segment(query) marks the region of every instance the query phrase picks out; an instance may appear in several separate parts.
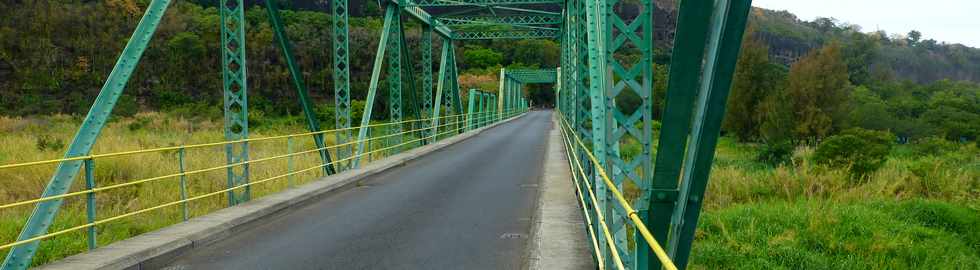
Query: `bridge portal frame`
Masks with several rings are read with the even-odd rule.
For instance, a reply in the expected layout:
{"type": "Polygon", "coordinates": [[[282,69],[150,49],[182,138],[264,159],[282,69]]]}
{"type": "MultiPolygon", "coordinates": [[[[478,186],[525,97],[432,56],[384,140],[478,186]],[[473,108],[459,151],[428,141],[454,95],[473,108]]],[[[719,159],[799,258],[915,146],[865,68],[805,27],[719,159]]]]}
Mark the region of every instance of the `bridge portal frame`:
{"type": "MultiPolygon", "coordinates": [[[[336,152],[341,159],[362,153],[385,57],[388,63],[389,105],[392,119],[402,119],[406,97],[410,100],[408,110],[416,112],[416,117],[432,114],[433,121],[422,125],[438,128],[440,116],[463,112],[454,41],[481,39],[543,38],[561,40],[561,67],[549,74],[501,71],[499,92],[488,97],[488,110],[500,113],[529,106],[521,90],[525,83],[557,82],[559,114],[572,121],[576,134],[586,138],[598,158],[596,166],[611,172],[615,188],[636,191],[631,203],[637,212],[627,213],[609,203],[611,196],[603,185],[594,185],[599,205],[585,205],[600,208],[611,220],[616,252],[623,254],[623,263],[631,269],[660,269],[643,241],[628,241],[630,215],[639,215],[650,227],[658,242],[668,242],[667,249],[679,267],[686,267],[706,185],[745,21],[752,0],[708,0],[682,1],[669,79],[664,122],[655,164],[652,155],[652,52],[652,0],[640,0],[642,10],[634,17],[626,19],[612,9],[623,0],[389,0],[380,2],[385,6],[385,21],[375,59],[357,146],[336,152]],[[402,12],[422,23],[422,102],[417,102],[413,69],[404,40],[402,12]],[[442,54],[433,98],[432,32],[442,37],[442,54]],[[473,7],[450,15],[432,16],[424,7],[463,6],[473,7]],[[640,154],[631,158],[624,157],[620,147],[631,139],[641,142],[640,154]],[[642,103],[631,111],[625,111],[617,103],[636,94],[642,103]],[[560,6],[562,13],[518,6],[527,4],[560,6]],[[618,53],[635,49],[642,53],[638,59],[624,60],[617,57],[618,53]],[[403,95],[405,77],[410,80],[407,95],[403,95]],[[473,30],[473,26],[490,26],[494,28],[473,30]],[[487,10],[492,16],[475,14],[487,10]]],[[[68,159],[87,156],[172,0],[152,0],[64,156],[68,159]]],[[[247,89],[243,0],[224,0],[220,2],[225,138],[232,141],[248,138],[247,89]]],[[[351,141],[348,0],[332,0],[335,97],[337,128],[349,131],[336,133],[339,144],[351,141]]],[[[274,0],[266,2],[270,22],[288,68],[310,131],[321,131],[300,72],[296,64],[274,0]]],[[[27,240],[46,233],[63,200],[58,199],[38,203],[17,240],[27,240]]],[[[226,145],[226,160],[228,167],[228,188],[248,184],[248,164],[238,164],[249,160],[247,142],[226,145]]],[[[75,159],[60,163],[41,197],[57,196],[66,193],[83,165],[92,167],[91,161],[75,159]]],[[[2,269],[26,269],[37,249],[39,240],[13,247],[5,259],[2,269]]],[[[249,200],[250,193],[248,188],[228,192],[230,206],[249,200]]],[[[320,150],[324,174],[336,173],[329,151],[320,150]]],[[[326,146],[321,133],[312,137],[321,150],[326,146]]],[[[599,238],[602,257],[610,254],[604,239],[599,238]]],[[[358,157],[341,168],[358,168],[358,157]]],[[[590,171],[593,182],[599,177],[596,171],[590,171]]],[[[570,149],[580,155],[587,149],[570,149]]]]}

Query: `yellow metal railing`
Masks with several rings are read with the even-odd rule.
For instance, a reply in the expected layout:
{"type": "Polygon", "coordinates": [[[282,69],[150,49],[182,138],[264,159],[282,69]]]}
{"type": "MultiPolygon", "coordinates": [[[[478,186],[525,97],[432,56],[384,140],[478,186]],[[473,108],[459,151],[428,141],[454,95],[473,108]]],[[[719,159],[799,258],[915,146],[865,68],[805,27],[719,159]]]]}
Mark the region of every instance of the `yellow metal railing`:
{"type": "MultiPolygon", "coordinates": [[[[525,111],[516,109],[503,112],[503,117],[497,112],[487,112],[441,116],[437,119],[452,119],[437,126],[425,127],[353,141],[313,149],[207,168],[135,180],[102,187],[96,187],[74,192],[4,204],[0,205],[0,210],[48,201],[101,192],[139,184],[168,179],[176,179],[185,176],[234,167],[312,153],[359,143],[366,142],[429,130],[445,130],[428,136],[422,136],[394,145],[357,154],[341,159],[294,171],[249,182],[244,184],[170,202],[98,220],[94,220],[87,223],[37,236],[0,245],[0,250],[65,234],[148,212],[182,204],[201,199],[222,194],[231,191],[320,169],[325,166],[352,160],[373,154],[401,148],[408,145],[424,141],[434,142],[441,136],[464,131],[469,127],[466,123],[468,118],[480,127],[507,118],[516,117],[525,111]]],[[[111,153],[20,163],[0,165],[0,170],[20,167],[50,164],[67,161],[92,160],[99,158],[115,157],[148,153],[188,149],[248,142],[264,141],[314,135],[360,128],[360,127],[345,128],[276,136],[219,142],[167,147],[111,153]]],[[[428,122],[437,118],[424,118],[388,123],[372,124],[361,127],[368,128],[399,125],[417,122],[428,122]]]]}
{"type": "MultiPolygon", "coordinates": [[[[639,217],[637,212],[611,180],[602,166],[597,166],[599,162],[589,149],[571,129],[565,118],[558,114],[561,123],[560,128],[565,143],[566,153],[573,171],[573,181],[575,182],[578,196],[589,227],[589,232],[593,242],[594,251],[600,269],[605,268],[604,257],[600,250],[598,241],[592,228],[593,224],[588,214],[579,181],[581,180],[588,190],[589,198],[594,206],[599,205],[588,177],[574,148],[576,144],[587,156],[605,187],[610,191],[617,202],[625,210],[626,215],[633,224],[638,232],[664,267],[669,270],[676,270],[677,268],[660,244],[654,238],[646,226],[639,217]],[[578,174],[574,173],[577,168],[578,174]]],[[[599,207],[593,207],[597,219],[602,230],[602,235],[611,252],[611,256],[618,269],[625,269],[621,258],[603,214],[599,207]]]]}

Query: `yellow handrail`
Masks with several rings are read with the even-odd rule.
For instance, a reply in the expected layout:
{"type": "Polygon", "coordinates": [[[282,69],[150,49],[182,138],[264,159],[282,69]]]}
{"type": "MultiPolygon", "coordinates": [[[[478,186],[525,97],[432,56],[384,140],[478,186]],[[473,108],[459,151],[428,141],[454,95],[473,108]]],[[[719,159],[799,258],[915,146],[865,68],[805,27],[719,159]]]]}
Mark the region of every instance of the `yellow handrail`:
{"type": "MultiPolygon", "coordinates": [[[[648,244],[648,245],[667,270],[676,270],[677,268],[660,244],[653,237],[649,230],[638,216],[638,212],[631,207],[629,203],[615,185],[610,179],[602,166],[594,166],[608,189],[614,196],[619,203],[627,212],[627,216],[633,223],[637,230],[648,244]]],[[[583,150],[593,164],[600,164],[598,161],[577,135],[573,133],[572,137],[583,150]]],[[[563,117],[559,115],[564,127],[570,129],[571,127],[563,117]]],[[[574,159],[578,160],[577,154],[574,159]]]]}
{"type": "Polygon", "coordinates": [[[441,119],[453,117],[463,116],[468,114],[456,114],[437,117],[407,120],[398,122],[371,124],[362,126],[318,131],[284,135],[236,140],[217,142],[165,147],[100,154],[94,154],[72,157],[20,163],[8,164],[0,165],[0,169],[5,169],[19,167],[47,164],[68,161],[73,161],[120,156],[155,152],[179,150],[180,148],[188,149],[239,143],[248,142],[253,142],[280,139],[329,133],[333,132],[358,129],[363,127],[367,128],[392,125],[424,121],[429,121],[435,119],[441,119]]]}

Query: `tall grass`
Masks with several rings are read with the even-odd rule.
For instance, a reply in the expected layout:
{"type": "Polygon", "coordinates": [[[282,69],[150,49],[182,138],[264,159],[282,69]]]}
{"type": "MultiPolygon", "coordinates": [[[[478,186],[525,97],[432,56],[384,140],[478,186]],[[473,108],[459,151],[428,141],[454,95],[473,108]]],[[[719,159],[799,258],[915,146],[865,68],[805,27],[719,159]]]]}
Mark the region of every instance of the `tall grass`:
{"type": "Polygon", "coordinates": [[[692,269],[980,269],[980,152],[974,144],[962,144],[957,150],[933,155],[914,154],[910,146],[898,146],[882,169],[865,178],[855,178],[843,171],[816,166],[809,160],[814,149],[802,146],[796,150],[791,164],[774,167],[755,161],[756,146],[735,143],[730,138],[723,138],[719,146],[704,204],[705,212],[699,226],[692,256],[692,269]]]}
{"type": "MultiPolygon", "coordinates": [[[[133,117],[114,120],[106,126],[92,152],[96,154],[224,141],[221,123],[207,120],[191,121],[159,113],[141,113],[133,117]]],[[[15,118],[0,117],[0,164],[5,164],[61,158],[80,122],[80,118],[60,115],[47,117],[15,118]]],[[[180,200],[180,178],[174,177],[98,192],[96,197],[98,220],[180,200]]],[[[96,186],[105,186],[178,173],[178,151],[161,151],[141,154],[94,159],[96,186]]],[[[97,226],[99,244],[104,245],[183,221],[180,205],[157,210],[97,226]]],[[[56,164],[48,165],[21,167],[0,170],[0,178],[4,186],[0,191],[0,205],[38,198],[51,177],[56,164]]],[[[38,265],[87,250],[85,231],[81,230],[43,240],[33,264],[38,265]]],[[[187,176],[188,198],[227,189],[226,168],[187,176]]],[[[0,244],[13,242],[29,216],[34,204],[0,210],[0,244]]],[[[189,171],[210,168],[225,165],[225,146],[186,149],[185,169],[189,171]]],[[[49,231],[62,230],[87,223],[84,196],[67,198],[49,231]]],[[[317,179],[323,171],[314,169],[292,177],[266,182],[251,186],[252,198],[257,198],[317,179]]],[[[250,164],[250,180],[255,181],[289,173],[287,157],[250,164]]],[[[249,156],[253,160],[287,154],[287,139],[250,142],[249,156]]],[[[228,206],[227,197],[223,194],[188,202],[190,217],[203,215],[228,206]]],[[[266,124],[250,131],[250,137],[255,138],[307,132],[302,125],[266,124]]],[[[293,169],[297,171],[321,165],[319,156],[314,152],[295,156],[293,169]]],[[[316,149],[311,137],[294,137],[292,152],[316,149]]],[[[385,148],[385,139],[378,139],[367,145],[369,150],[385,148]]],[[[84,190],[84,178],[77,177],[70,191],[84,190]]],[[[386,126],[371,129],[372,137],[389,133],[386,126]]],[[[376,160],[395,151],[374,154],[367,160],[376,160]]],[[[328,145],[335,145],[334,136],[330,133],[325,137],[328,145]]],[[[418,136],[405,134],[402,142],[413,140],[418,136]]],[[[413,126],[406,124],[402,131],[412,130],[413,126]]],[[[452,126],[440,128],[440,133],[447,130],[452,126]]],[[[338,156],[331,150],[333,158],[338,156]]]]}

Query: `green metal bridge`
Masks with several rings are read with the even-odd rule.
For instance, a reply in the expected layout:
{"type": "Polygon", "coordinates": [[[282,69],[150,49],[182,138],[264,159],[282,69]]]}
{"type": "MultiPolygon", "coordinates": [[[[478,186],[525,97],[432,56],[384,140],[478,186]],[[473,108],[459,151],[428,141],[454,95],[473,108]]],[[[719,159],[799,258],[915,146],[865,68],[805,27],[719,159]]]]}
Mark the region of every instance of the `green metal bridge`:
{"type": "Polygon", "coordinates": [[[371,72],[364,111],[358,125],[352,125],[349,47],[348,0],[331,0],[335,111],[334,129],[322,129],[274,1],[264,1],[280,52],[289,70],[299,105],[303,108],[308,133],[258,138],[249,137],[248,74],[246,70],[245,3],[241,0],[220,0],[222,64],[225,142],[94,154],[91,150],[172,0],[152,0],[62,159],[1,164],[0,170],[57,163],[49,182],[38,198],[0,205],[0,210],[21,206],[35,207],[16,241],[0,246],[8,251],[2,269],[24,269],[30,266],[42,240],[75,231],[87,231],[89,248],[97,249],[96,226],[164,208],[183,208],[184,221],[188,219],[187,203],[208,196],[224,196],[229,207],[249,201],[253,184],[291,178],[305,170],[331,175],[360,168],[363,163],[434,143],[462,133],[526,114],[532,106],[524,90],[527,84],[554,84],[556,113],[572,173],[585,219],[581,231],[592,243],[593,259],[599,269],[686,269],[704,195],[751,0],[687,0],[679,2],[677,29],[670,61],[668,86],[659,137],[654,137],[653,116],[654,0],[379,0],[384,9],[384,21],[371,72]],[[500,69],[499,89],[460,89],[456,52],[460,43],[487,39],[552,39],[561,42],[561,66],[543,69],[500,69]],[[181,169],[173,174],[99,187],[92,172],[97,159],[177,150],[181,169]],[[95,193],[142,183],[178,180],[182,188],[179,200],[117,216],[97,218],[95,193]],[[289,159],[302,154],[316,154],[321,164],[304,170],[290,167],[288,173],[265,179],[250,177],[250,165],[268,160],[289,159]],[[262,141],[291,140],[311,137],[316,147],[267,158],[250,157],[250,144],[262,141]],[[189,175],[212,170],[226,171],[227,189],[197,196],[187,195],[184,186],[189,175]],[[66,229],[50,230],[65,198],[83,197],[87,204],[88,223],[66,229]],[[184,152],[207,147],[223,147],[226,165],[210,168],[184,169],[184,152]],[[411,55],[406,43],[406,20],[418,21],[421,26],[420,56],[411,55]],[[388,95],[388,120],[383,123],[371,122],[378,93],[388,95]],[[623,147],[632,143],[641,146],[638,154],[624,155],[623,147]],[[72,191],[76,177],[87,181],[84,189],[72,191]],[[623,100],[638,97],[639,106],[623,106],[623,100]],[[639,10],[623,10],[618,6],[638,2],[639,10]],[[432,52],[438,39],[440,51],[437,65],[432,52]],[[387,80],[388,89],[378,89],[382,79],[387,80]],[[414,70],[416,60],[421,61],[422,70],[414,70]]]}

